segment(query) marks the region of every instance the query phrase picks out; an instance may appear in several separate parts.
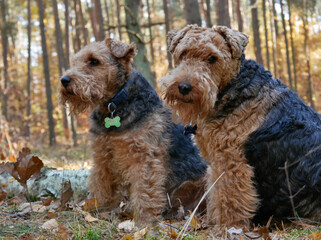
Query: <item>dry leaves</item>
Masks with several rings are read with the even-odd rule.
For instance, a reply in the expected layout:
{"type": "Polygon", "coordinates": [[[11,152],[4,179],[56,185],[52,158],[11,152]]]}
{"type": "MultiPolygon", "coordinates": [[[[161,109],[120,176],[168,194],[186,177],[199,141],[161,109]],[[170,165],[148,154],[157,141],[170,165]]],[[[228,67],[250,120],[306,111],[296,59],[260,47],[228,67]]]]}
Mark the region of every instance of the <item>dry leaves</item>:
{"type": "MultiPolygon", "coordinates": [[[[38,157],[33,155],[30,153],[30,149],[26,148],[23,148],[21,152],[19,152],[19,156],[16,162],[10,163],[2,163],[1,162],[0,167],[2,170],[0,172],[5,171],[9,173],[12,176],[24,187],[26,187],[26,183],[28,179],[29,179],[33,176],[34,177],[38,176],[42,167],[43,167],[43,163],[38,157]]],[[[9,159],[12,160],[10,157],[9,155],[9,159]]]]}
{"type": "Polygon", "coordinates": [[[64,181],[63,183],[63,187],[61,197],[61,203],[60,208],[64,208],[65,205],[70,199],[73,195],[73,191],[71,187],[71,183],[69,179],[68,181],[64,181]]]}
{"type": "Polygon", "coordinates": [[[73,235],[73,232],[67,227],[61,224],[58,225],[58,230],[56,240],[63,240],[72,239],[73,235]]]}
{"type": "Polygon", "coordinates": [[[99,208],[100,207],[99,200],[96,198],[90,198],[92,199],[87,199],[85,202],[85,203],[82,207],[83,210],[88,211],[95,210],[99,208]]]}

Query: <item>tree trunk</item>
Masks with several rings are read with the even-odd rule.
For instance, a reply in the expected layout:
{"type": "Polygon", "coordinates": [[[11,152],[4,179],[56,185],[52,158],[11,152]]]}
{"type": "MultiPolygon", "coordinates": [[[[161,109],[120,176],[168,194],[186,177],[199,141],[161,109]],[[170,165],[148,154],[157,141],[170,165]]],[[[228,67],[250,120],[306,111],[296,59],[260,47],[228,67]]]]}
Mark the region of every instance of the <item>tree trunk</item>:
{"type": "Polygon", "coordinates": [[[120,9],[120,7],[119,0],[116,0],[117,12],[117,17],[118,27],[119,39],[122,40],[121,25],[120,9]]]}
{"type": "Polygon", "coordinates": [[[107,23],[108,29],[107,27],[108,31],[108,35],[110,38],[110,32],[109,28],[110,24],[110,17],[107,4],[107,0],[104,0],[104,7],[106,15],[107,23]]]}
{"type": "MultiPolygon", "coordinates": [[[[55,24],[55,30],[56,46],[58,59],[58,63],[59,75],[62,76],[62,74],[65,69],[65,63],[64,65],[65,59],[63,49],[62,40],[61,35],[62,37],[59,19],[57,3],[57,0],[52,0],[54,16],[55,24]]],[[[61,107],[61,108],[63,115],[63,122],[64,134],[66,139],[69,140],[69,133],[67,116],[66,109],[63,107],[61,107]]]]}
{"type": "Polygon", "coordinates": [[[236,0],[236,12],[238,25],[238,29],[241,33],[243,30],[243,20],[240,7],[240,0],[236,0]]]}
{"type": "Polygon", "coordinates": [[[55,125],[53,117],[53,108],[52,99],[51,88],[50,77],[49,66],[47,49],[46,42],[45,30],[44,19],[44,12],[42,0],[37,0],[38,5],[39,19],[41,35],[41,39],[43,58],[43,68],[45,79],[46,92],[47,102],[48,125],[49,129],[49,143],[50,145],[54,145],[56,144],[55,133],[54,129],[55,125]]]}
{"type": "MultiPolygon", "coordinates": [[[[170,26],[168,10],[167,0],[163,0],[163,6],[165,18],[165,26],[166,34],[164,35],[167,35],[170,30],[170,26]]],[[[172,58],[171,54],[167,51],[167,55],[169,66],[169,67],[167,68],[172,69],[172,58]]],[[[167,46],[167,50],[168,48],[168,43],[166,40],[167,46]]]]}
{"type": "Polygon", "coordinates": [[[262,0],[263,17],[264,24],[265,40],[266,53],[267,67],[270,72],[270,60],[269,53],[268,36],[267,22],[266,15],[266,0],[262,0]]]}
{"type": "Polygon", "coordinates": [[[152,26],[151,14],[149,0],[146,0],[147,6],[148,17],[148,21],[149,27],[148,25],[150,40],[150,51],[152,62],[154,62],[154,50],[153,43],[152,26]]]}
{"type": "Polygon", "coordinates": [[[275,0],[272,0],[273,16],[274,24],[274,28],[277,39],[279,35],[278,24],[277,18],[277,14],[275,6],[275,0]]]}
{"type": "Polygon", "coordinates": [[[310,62],[310,58],[308,41],[309,41],[308,37],[309,32],[308,21],[308,15],[307,2],[308,1],[304,0],[303,7],[303,13],[302,20],[304,32],[304,47],[306,59],[306,63],[308,76],[307,80],[308,82],[308,97],[310,104],[313,109],[315,109],[315,106],[313,98],[313,82],[311,74],[310,62]]]}
{"type": "Polygon", "coordinates": [[[100,0],[93,0],[94,7],[94,11],[95,15],[94,16],[97,28],[98,39],[95,40],[101,41],[103,40],[105,35],[104,32],[104,28],[102,12],[100,0]]]}
{"type": "Polygon", "coordinates": [[[231,27],[230,23],[229,8],[229,1],[227,0],[216,0],[217,2],[216,10],[217,12],[217,24],[219,25],[226,26],[230,28],[231,27]]]}
{"type": "Polygon", "coordinates": [[[139,12],[140,0],[125,0],[125,5],[126,25],[127,31],[130,41],[135,43],[138,51],[137,55],[134,60],[136,64],[138,70],[147,80],[154,88],[156,86],[155,77],[152,73],[150,69],[150,63],[147,58],[146,54],[146,50],[145,43],[142,36],[138,19],[139,19],[138,14],[139,12]]]}
{"type": "Polygon", "coordinates": [[[4,82],[3,101],[3,113],[6,120],[9,121],[8,106],[8,91],[9,85],[8,66],[8,59],[7,61],[8,53],[8,41],[7,30],[8,28],[6,18],[6,9],[7,5],[5,0],[1,0],[1,7],[2,23],[1,34],[2,44],[2,48],[3,52],[2,53],[4,69],[3,68],[4,82]]]}
{"type": "MultiPolygon", "coordinates": [[[[81,48],[80,31],[79,27],[80,23],[79,9],[78,4],[78,0],[74,0],[74,5],[75,15],[75,30],[74,47],[75,52],[78,52],[81,48]]],[[[94,32],[94,29],[93,30],[94,32]]]]}
{"type": "Polygon", "coordinates": [[[210,28],[212,27],[211,18],[210,6],[210,2],[211,1],[207,0],[206,1],[205,3],[204,0],[201,0],[201,5],[203,13],[205,17],[206,25],[209,29],[210,28]]]}
{"type": "MultiPolygon", "coordinates": [[[[70,60],[69,52],[70,54],[69,31],[69,0],[64,0],[65,8],[65,47],[66,54],[65,59],[65,65],[66,69],[68,69],[70,65],[69,58],[70,60]]],[[[77,143],[77,131],[75,127],[74,126],[74,119],[72,115],[70,115],[70,120],[72,132],[73,142],[75,148],[78,144],[77,143]]]]}
{"type": "Polygon", "coordinates": [[[291,6],[290,2],[292,1],[287,0],[288,9],[289,19],[290,35],[291,45],[292,61],[293,65],[294,83],[294,90],[297,91],[297,82],[296,65],[296,55],[294,46],[293,35],[292,17],[291,12],[291,6]]]}
{"type": "Polygon", "coordinates": [[[28,68],[27,87],[27,123],[26,134],[29,138],[30,136],[30,129],[31,105],[31,0],[28,0],[28,25],[27,29],[28,35],[28,68]]]}
{"type": "Polygon", "coordinates": [[[185,12],[185,17],[187,21],[187,24],[196,24],[199,26],[201,26],[201,18],[200,14],[199,5],[197,0],[184,0],[185,12]]]}
{"type": "Polygon", "coordinates": [[[84,42],[82,46],[84,46],[88,44],[88,32],[86,26],[85,28],[86,23],[84,17],[82,8],[82,4],[80,0],[77,0],[78,9],[77,10],[78,14],[80,19],[79,20],[81,25],[82,35],[83,33],[83,38],[84,42]]]}
{"type": "Polygon", "coordinates": [[[254,42],[255,52],[256,60],[259,64],[263,65],[263,60],[261,50],[261,44],[259,28],[258,14],[257,10],[256,1],[258,0],[251,0],[251,9],[252,23],[254,42]]]}
{"type": "Polygon", "coordinates": [[[285,42],[286,50],[287,68],[289,81],[290,89],[293,90],[293,86],[292,81],[290,59],[289,49],[287,35],[286,25],[285,20],[284,13],[283,4],[282,0],[280,0],[281,12],[282,23],[283,29],[284,38],[285,42]]]}
{"type": "Polygon", "coordinates": [[[277,69],[276,52],[276,36],[275,25],[273,10],[273,1],[271,0],[269,0],[270,14],[270,21],[272,37],[272,49],[273,65],[273,69],[274,77],[277,78],[277,69]]]}

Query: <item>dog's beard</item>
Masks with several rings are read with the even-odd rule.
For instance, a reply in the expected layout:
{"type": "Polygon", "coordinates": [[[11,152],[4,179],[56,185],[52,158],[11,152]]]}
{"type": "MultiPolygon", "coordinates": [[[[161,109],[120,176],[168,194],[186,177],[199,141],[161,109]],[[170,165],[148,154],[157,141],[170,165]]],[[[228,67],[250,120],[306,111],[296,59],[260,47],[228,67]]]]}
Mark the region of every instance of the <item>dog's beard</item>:
{"type": "Polygon", "coordinates": [[[193,88],[191,92],[185,96],[181,95],[178,90],[178,83],[175,83],[168,87],[165,93],[165,102],[172,108],[173,112],[174,120],[177,121],[176,117],[174,116],[178,116],[179,120],[184,124],[197,124],[198,121],[206,117],[210,111],[214,106],[216,99],[216,90],[214,93],[208,90],[206,87],[204,88],[198,86],[193,88]]]}

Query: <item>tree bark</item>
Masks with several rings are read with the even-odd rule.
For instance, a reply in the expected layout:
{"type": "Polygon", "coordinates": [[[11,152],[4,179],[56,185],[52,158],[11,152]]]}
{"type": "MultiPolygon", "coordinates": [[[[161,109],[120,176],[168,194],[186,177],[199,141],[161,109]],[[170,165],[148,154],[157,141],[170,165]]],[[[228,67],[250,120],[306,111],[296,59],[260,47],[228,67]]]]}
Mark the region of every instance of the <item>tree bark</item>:
{"type": "Polygon", "coordinates": [[[28,36],[28,68],[27,87],[27,123],[26,134],[29,138],[30,136],[30,129],[31,105],[31,23],[31,0],[28,0],[28,24],[27,28],[28,36]]]}
{"type": "Polygon", "coordinates": [[[83,38],[83,40],[84,42],[82,46],[84,46],[88,44],[88,31],[86,27],[85,26],[86,24],[85,19],[83,14],[82,5],[81,1],[80,0],[76,0],[78,4],[77,3],[78,8],[77,10],[80,20],[79,18],[80,25],[81,23],[81,27],[83,38]]]}
{"type": "Polygon", "coordinates": [[[117,12],[117,17],[118,27],[119,39],[122,40],[121,24],[120,9],[120,7],[119,0],[116,0],[117,12]]]}
{"type": "MultiPolygon", "coordinates": [[[[167,0],[163,0],[163,6],[165,18],[165,26],[166,34],[164,35],[167,35],[170,30],[170,26],[168,10],[167,0]]],[[[171,54],[167,51],[166,54],[167,52],[168,64],[169,64],[168,68],[171,69],[172,69],[172,58],[171,54]]],[[[168,49],[169,45],[168,47],[168,43],[166,40],[167,45],[167,49],[168,49]]]]}
{"type": "MultiPolygon", "coordinates": [[[[65,8],[65,49],[66,53],[65,60],[65,65],[66,69],[68,69],[70,65],[70,60],[69,62],[70,56],[69,57],[70,52],[69,33],[69,0],[64,0],[65,8]]],[[[75,127],[74,126],[74,121],[75,121],[72,115],[70,115],[70,122],[72,131],[73,143],[73,144],[75,148],[78,144],[77,143],[77,131],[75,127]]]]}
{"type": "Polygon", "coordinates": [[[273,9],[273,1],[271,0],[269,0],[270,14],[270,22],[272,37],[272,49],[273,65],[273,69],[274,77],[277,78],[277,69],[276,52],[276,36],[275,25],[273,9]]]}
{"type": "Polygon", "coordinates": [[[152,62],[154,62],[154,51],[153,42],[152,25],[151,14],[149,0],[146,0],[147,6],[148,17],[148,21],[149,27],[148,26],[149,31],[150,41],[150,51],[152,62]]]}
{"type": "Polygon", "coordinates": [[[270,69],[270,60],[269,53],[268,36],[267,22],[266,15],[266,0],[262,0],[263,17],[264,24],[265,40],[266,53],[267,67],[269,71],[270,69]]]}
{"type": "Polygon", "coordinates": [[[211,1],[207,0],[206,1],[205,3],[204,0],[201,0],[201,5],[203,13],[205,17],[206,25],[209,28],[213,27],[212,26],[211,19],[210,2],[211,1]]]}
{"type": "Polygon", "coordinates": [[[196,24],[199,26],[201,26],[202,22],[201,23],[201,18],[200,14],[199,5],[197,0],[184,0],[185,12],[185,17],[187,21],[187,24],[196,24]]]}
{"type": "Polygon", "coordinates": [[[1,0],[1,5],[2,25],[1,31],[2,47],[2,54],[4,67],[3,72],[4,81],[3,102],[3,113],[6,120],[9,121],[8,104],[8,90],[10,82],[8,72],[8,58],[7,60],[8,54],[8,38],[7,29],[8,29],[6,17],[7,13],[6,12],[7,4],[5,0],[1,0]]]}
{"type": "Polygon", "coordinates": [[[257,8],[256,3],[257,0],[251,0],[251,9],[252,23],[254,42],[255,52],[256,60],[259,64],[263,65],[263,60],[261,50],[261,44],[259,28],[259,24],[257,8]]]}
{"type": "Polygon", "coordinates": [[[243,18],[241,13],[240,4],[240,0],[236,0],[236,12],[238,25],[238,29],[241,33],[243,30],[243,18]]]}
{"type": "Polygon", "coordinates": [[[217,24],[219,25],[226,26],[230,28],[231,27],[230,23],[229,8],[229,1],[227,0],[216,0],[217,2],[216,10],[217,12],[217,24]]]}
{"type": "Polygon", "coordinates": [[[289,18],[290,36],[291,45],[292,61],[293,66],[294,82],[294,90],[297,91],[297,82],[296,65],[296,54],[294,46],[293,35],[292,17],[291,12],[291,1],[287,0],[288,10],[289,18]]]}
{"type": "Polygon", "coordinates": [[[289,81],[290,89],[293,90],[292,77],[291,73],[290,56],[288,43],[287,34],[286,25],[285,21],[284,12],[283,4],[282,0],[280,0],[281,14],[283,30],[283,33],[285,42],[286,50],[287,68],[289,81]]]}
{"type": "Polygon", "coordinates": [[[110,38],[110,32],[109,28],[110,24],[110,17],[107,4],[107,0],[104,0],[104,7],[106,15],[108,30],[108,35],[110,38]]]}
{"type": "MultiPolygon", "coordinates": [[[[65,59],[63,49],[62,40],[61,35],[62,37],[59,19],[57,3],[57,0],[52,0],[54,16],[55,24],[55,30],[56,46],[58,59],[58,63],[59,75],[62,76],[63,71],[66,70],[65,65],[65,59]]],[[[63,125],[65,138],[68,140],[69,138],[69,133],[67,116],[66,109],[63,107],[61,107],[61,109],[63,116],[63,125]]]]}
{"type": "Polygon", "coordinates": [[[304,32],[304,47],[306,59],[306,63],[308,76],[307,80],[308,82],[308,97],[311,107],[311,108],[315,109],[315,106],[313,98],[313,82],[311,74],[310,60],[309,45],[308,46],[309,37],[308,16],[307,1],[305,0],[303,2],[303,13],[302,20],[304,32]]]}
{"type": "Polygon", "coordinates": [[[141,33],[138,18],[139,20],[138,14],[139,12],[140,0],[125,0],[125,5],[126,25],[127,31],[130,41],[135,43],[137,48],[138,52],[134,60],[137,66],[137,70],[145,77],[150,84],[154,87],[156,86],[155,77],[152,73],[150,69],[150,63],[146,56],[146,49],[144,40],[141,33]]]}
{"type": "Polygon", "coordinates": [[[275,0],[272,0],[273,16],[274,24],[274,28],[277,39],[279,35],[278,24],[277,18],[277,14],[275,6],[275,0]]]}
{"type": "Polygon", "coordinates": [[[54,145],[56,144],[55,133],[54,129],[55,125],[53,117],[53,108],[52,97],[51,88],[50,77],[49,66],[47,49],[46,42],[45,30],[44,19],[44,13],[43,4],[42,0],[37,0],[38,5],[39,19],[41,35],[41,41],[43,57],[43,68],[45,79],[46,92],[47,102],[48,125],[49,129],[49,143],[50,145],[54,145]]]}
{"type": "Polygon", "coordinates": [[[100,0],[93,0],[95,16],[94,16],[97,28],[98,39],[97,37],[96,41],[101,41],[103,40],[105,35],[104,32],[104,28],[102,12],[100,0]]]}
{"type": "MultiPolygon", "coordinates": [[[[75,52],[78,52],[81,48],[80,31],[79,27],[80,23],[79,9],[78,4],[78,0],[74,0],[74,5],[75,15],[75,31],[74,44],[74,48],[75,52]]],[[[95,31],[95,29],[92,30],[95,31]]]]}

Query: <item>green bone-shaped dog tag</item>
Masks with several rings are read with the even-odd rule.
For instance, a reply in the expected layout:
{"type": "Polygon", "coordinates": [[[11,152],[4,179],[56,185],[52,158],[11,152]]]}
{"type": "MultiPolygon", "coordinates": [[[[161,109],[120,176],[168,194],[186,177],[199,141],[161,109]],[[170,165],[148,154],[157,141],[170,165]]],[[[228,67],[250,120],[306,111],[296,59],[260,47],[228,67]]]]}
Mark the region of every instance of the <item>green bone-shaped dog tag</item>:
{"type": "Polygon", "coordinates": [[[105,127],[108,128],[112,126],[120,127],[121,123],[120,122],[120,118],[121,117],[117,116],[114,118],[110,118],[106,117],[105,120],[105,127]]]}

